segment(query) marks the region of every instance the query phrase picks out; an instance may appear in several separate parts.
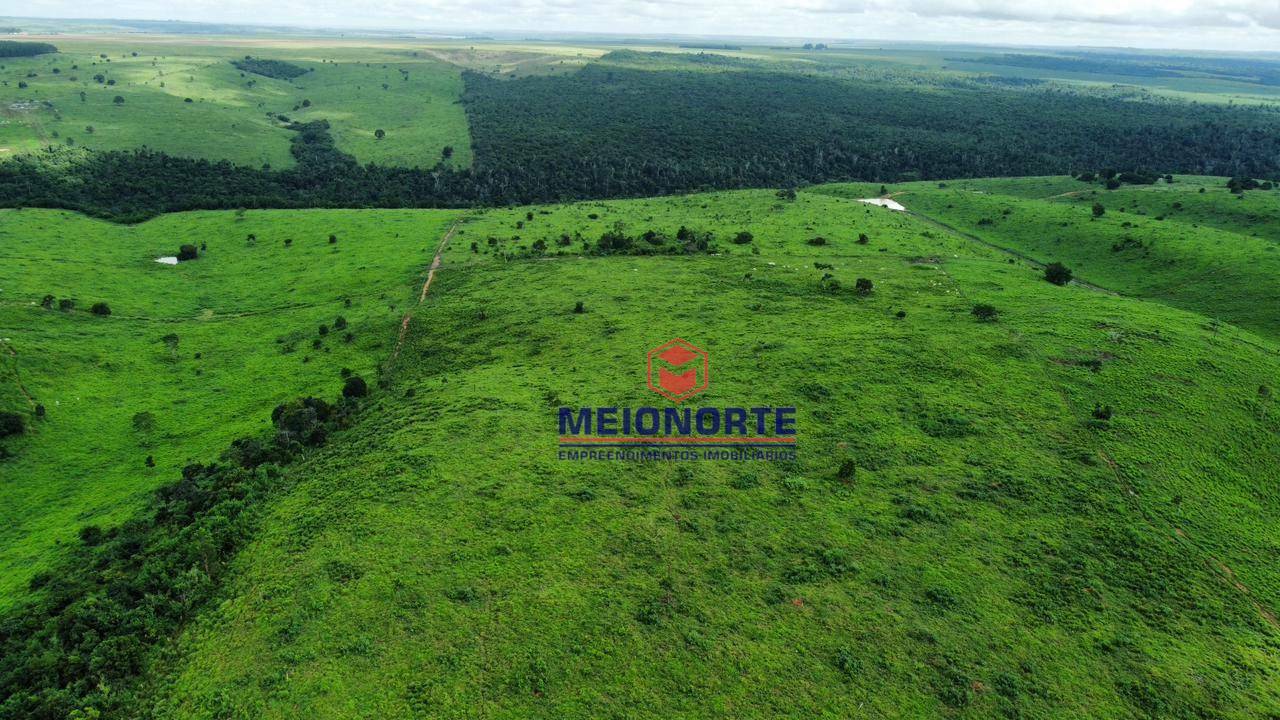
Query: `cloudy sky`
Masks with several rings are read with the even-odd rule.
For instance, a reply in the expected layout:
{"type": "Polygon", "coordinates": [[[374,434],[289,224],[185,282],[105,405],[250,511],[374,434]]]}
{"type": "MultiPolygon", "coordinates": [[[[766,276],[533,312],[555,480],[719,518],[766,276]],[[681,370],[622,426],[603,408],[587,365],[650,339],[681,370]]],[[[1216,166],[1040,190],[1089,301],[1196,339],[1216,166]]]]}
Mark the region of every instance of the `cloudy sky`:
{"type": "Polygon", "coordinates": [[[1063,45],[1092,45],[1280,51],[1280,0],[782,0],[452,0],[0,0],[0,14],[34,17],[150,19],[416,30],[509,30],[523,32],[576,31],[633,34],[713,34],[825,39],[906,40],[1063,45]]]}

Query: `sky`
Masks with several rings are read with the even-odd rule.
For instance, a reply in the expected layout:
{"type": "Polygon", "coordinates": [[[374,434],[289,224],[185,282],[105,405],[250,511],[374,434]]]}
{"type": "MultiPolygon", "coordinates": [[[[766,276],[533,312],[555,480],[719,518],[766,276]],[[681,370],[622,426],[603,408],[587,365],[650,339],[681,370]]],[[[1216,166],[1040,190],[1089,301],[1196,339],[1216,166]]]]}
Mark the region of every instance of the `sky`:
{"type": "Polygon", "coordinates": [[[0,15],[58,18],[115,18],[325,27],[447,31],[586,32],[640,35],[667,34],[783,37],[819,41],[840,39],[1231,50],[1280,51],[1280,0],[781,0],[461,0],[0,0],[0,15]]]}

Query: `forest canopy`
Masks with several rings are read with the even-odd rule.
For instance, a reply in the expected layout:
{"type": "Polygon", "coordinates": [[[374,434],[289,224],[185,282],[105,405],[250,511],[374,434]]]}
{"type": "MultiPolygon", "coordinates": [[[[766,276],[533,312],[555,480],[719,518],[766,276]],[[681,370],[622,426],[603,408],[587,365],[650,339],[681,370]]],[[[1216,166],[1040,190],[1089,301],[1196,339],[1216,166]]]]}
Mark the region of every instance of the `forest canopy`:
{"type": "Polygon", "coordinates": [[[48,43],[0,40],[0,58],[15,57],[29,57],[38,55],[59,52],[54,45],[48,43]]]}
{"type": "MultiPolygon", "coordinates": [[[[1280,112],[1270,108],[1203,105],[1177,101],[1142,101],[1062,89],[1051,84],[1022,87],[974,83],[923,87],[788,73],[738,62],[724,68],[707,63],[715,55],[663,59],[658,70],[644,64],[648,56],[621,50],[572,74],[500,80],[480,73],[465,72],[464,104],[472,136],[474,167],[457,170],[432,157],[433,168],[410,168],[363,165],[336,148],[325,120],[292,124],[295,168],[274,170],[174,157],[150,150],[91,153],[55,149],[0,164],[0,205],[66,208],[129,222],[169,211],[249,207],[459,207],[672,194],[707,189],[796,186],[831,181],[894,182],[927,179],[1068,174],[1105,167],[1144,172],[1280,178],[1280,112]]],[[[248,59],[258,71],[276,72],[289,63],[248,59]]]]}

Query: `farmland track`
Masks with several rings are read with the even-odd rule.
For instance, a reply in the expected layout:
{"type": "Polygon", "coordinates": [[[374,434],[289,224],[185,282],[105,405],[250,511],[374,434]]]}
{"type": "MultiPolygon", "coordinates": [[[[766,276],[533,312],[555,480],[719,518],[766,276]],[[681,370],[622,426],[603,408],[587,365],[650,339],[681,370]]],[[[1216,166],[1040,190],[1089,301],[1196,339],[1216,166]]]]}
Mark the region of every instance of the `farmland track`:
{"type": "Polygon", "coordinates": [[[432,261],[426,278],[421,289],[417,302],[408,309],[402,319],[397,339],[390,358],[392,362],[397,358],[403,345],[414,309],[422,304],[425,300],[436,273],[441,264],[443,250],[456,231],[461,221],[460,217],[454,220],[442,237],[432,261]]]}

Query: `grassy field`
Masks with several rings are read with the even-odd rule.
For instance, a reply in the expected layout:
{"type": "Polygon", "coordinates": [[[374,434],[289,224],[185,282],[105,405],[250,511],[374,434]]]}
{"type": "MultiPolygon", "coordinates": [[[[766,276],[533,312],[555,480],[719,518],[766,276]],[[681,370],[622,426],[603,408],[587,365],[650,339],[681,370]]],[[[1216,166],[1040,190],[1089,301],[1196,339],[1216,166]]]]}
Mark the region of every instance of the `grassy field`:
{"type": "Polygon", "coordinates": [[[473,211],[235,211],[174,214],[128,228],[55,211],[5,211],[0,229],[0,408],[31,412],[25,391],[48,408],[1,466],[0,604],[22,597],[25,582],[86,524],[114,525],[188,460],[209,460],[233,437],[266,431],[271,406],[297,394],[335,395],[342,367],[383,381],[353,427],[292,468],[218,602],[147,663],[151,702],[137,712],[162,718],[551,717],[1257,717],[1280,713],[1280,587],[1277,478],[1280,426],[1273,394],[1280,367],[1269,285],[1272,193],[1233,199],[1217,177],[1098,193],[1107,214],[1093,221],[1091,187],[1065,177],[893,185],[889,189],[918,216],[862,204],[880,185],[828,185],[800,191],[792,201],[770,189],[473,211]],[[693,406],[796,405],[800,446],[796,462],[577,462],[556,459],[557,407],[663,404],[645,387],[645,351],[676,335],[710,350],[714,382],[693,406]],[[599,257],[601,234],[678,236],[680,228],[714,234],[709,254],[599,257]],[[392,353],[399,325],[447,228],[459,222],[401,353],[392,353]],[[1059,259],[1102,288],[1045,283],[1039,263],[1059,259]],[[207,244],[201,259],[171,267],[153,262],[183,241],[207,244]],[[1126,232],[1143,241],[1148,259],[1109,249],[1126,232]],[[77,298],[76,311],[41,308],[43,295],[77,298]],[[84,312],[99,299],[112,305],[109,318],[84,312]],[[972,315],[977,303],[995,307],[993,323],[972,315]]]}
{"type": "Polygon", "coordinates": [[[0,406],[32,416],[37,402],[48,414],[10,446],[16,456],[0,465],[0,606],[20,597],[28,580],[84,525],[111,526],[129,517],[149,490],[173,480],[187,462],[212,460],[234,438],[266,429],[273,405],[304,394],[330,396],[342,387],[342,367],[370,377],[388,354],[398,320],[444,229],[457,213],[277,212],[177,214],[133,227],[117,226],[60,211],[3,211],[0,232],[0,406]],[[176,255],[180,242],[207,245],[200,259],[172,266],[156,263],[154,257],[176,255]],[[100,318],[88,311],[96,301],[108,302],[112,315],[100,318]],[[58,310],[61,299],[75,299],[75,310],[58,310]],[[51,309],[40,306],[45,294],[57,298],[51,309]],[[339,315],[348,322],[345,330],[334,326],[339,315]]]}
{"type": "Polygon", "coordinates": [[[415,50],[398,47],[356,47],[224,42],[203,44],[139,40],[55,37],[60,53],[4,61],[0,81],[0,156],[30,151],[52,144],[72,143],[94,149],[128,149],[145,146],[174,155],[221,160],[256,166],[288,167],[293,163],[282,115],[292,120],[329,120],[338,148],[363,162],[430,167],[439,162],[445,145],[454,148],[449,163],[464,168],[472,161],[466,118],[457,100],[462,88],[460,69],[415,50]],[[312,71],[291,81],[240,72],[230,62],[247,55],[289,62],[312,71]],[[374,137],[377,129],[385,130],[385,138],[374,137]]]}
{"type": "MultiPolygon", "coordinates": [[[[1126,186],[1117,192],[1065,178],[950,182],[941,190],[935,183],[894,186],[895,196],[911,209],[984,240],[1045,262],[1062,261],[1083,278],[1123,294],[1154,299],[1244,327],[1273,338],[1280,337],[1280,291],[1273,280],[1280,272],[1280,225],[1277,221],[1277,190],[1248,192],[1241,197],[1229,193],[1225,179],[1188,176],[1150,186],[1126,186]],[[1093,205],[1101,205],[1105,215],[1093,217],[1093,205]]],[[[841,192],[838,187],[823,191],[841,192]]]]}
{"type": "Polygon", "coordinates": [[[1269,393],[1280,366],[1273,341],[1171,306],[1041,281],[1036,266],[921,220],[815,192],[788,202],[767,191],[498,210],[468,220],[450,242],[442,269],[384,390],[357,426],[292,473],[295,490],[273,508],[262,536],[241,556],[226,601],[182,638],[175,666],[157,675],[155,710],[160,717],[759,717],[783,715],[897,717],[1255,717],[1279,711],[1276,608],[1280,603],[1280,575],[1266,559],[1275,552],[1277,422],[1269,393]],[[715,381],[697,405],[791,404],[799,407],[800,453],[797,463],[575,463],[555,459],[557,406],[646,404],[643,353],[673,335],[710,349],[715,381]],[[577,243],[609,229],[674,233],[679,226],[716,232],[720,254],[676,257],[591,257],[577,243]],[[969,313],[975,302],[995,305],[999,321],[979,322],[969,313]],[[875,282],[867,297],[849,290],[859,276],[875,282]],[[755,235],[749,246],[727,241],[743,229],[755,235]],[[540,239],[550,240],[550,257],[529,253],[540,239]],[[824,288],[823,272],[831,272],[845,289],[824,288]],[[857,466],[853,477],[836,476],[846,458],[857,466]],[[1093,415],[1102,404],[1115,409],[1109,421],[1093,415]]]}

